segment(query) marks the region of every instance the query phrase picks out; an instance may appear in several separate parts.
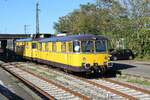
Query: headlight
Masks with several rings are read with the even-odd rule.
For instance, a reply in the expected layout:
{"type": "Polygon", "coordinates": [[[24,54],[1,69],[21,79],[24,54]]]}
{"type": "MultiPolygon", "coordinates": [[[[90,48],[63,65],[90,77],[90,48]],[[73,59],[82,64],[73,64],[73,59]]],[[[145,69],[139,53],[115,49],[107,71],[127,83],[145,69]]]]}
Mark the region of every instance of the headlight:
{"type": "Polygon", "coordinates": [[[90,68],[90,64],[82,63],[82,67],[86,68],[84,69],[89,69],[90,68]]]}
{"type": "Polygon", "coordinates": [[[86,62],[86,58],[84,57],[82,58],[83,62],[86,62]]]}

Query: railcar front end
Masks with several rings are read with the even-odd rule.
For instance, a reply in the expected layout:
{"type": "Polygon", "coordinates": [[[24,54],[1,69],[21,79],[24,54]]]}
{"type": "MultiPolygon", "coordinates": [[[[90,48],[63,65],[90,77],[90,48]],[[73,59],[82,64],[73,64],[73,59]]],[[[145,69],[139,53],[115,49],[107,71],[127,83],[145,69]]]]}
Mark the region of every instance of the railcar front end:
{"type": "Polygon", "coordinates": [[[107,45],[107,40],[86,40],[82,41],[84,40],[79,41],[81,40],[77,40],[72,42],[73,44],[73,53],[70,54],[69,56],[70,56],[68,60],[70,60],[70,61],[69,65],[73,66],[76,70],[76,71],[83,72],[91,71],[92,72],[96,71],[101,72],[105,71],[108,67],[111,67],[111,64],[109,60],[110,60],[109,57],[110,55],[108,54],[107,45]]]}

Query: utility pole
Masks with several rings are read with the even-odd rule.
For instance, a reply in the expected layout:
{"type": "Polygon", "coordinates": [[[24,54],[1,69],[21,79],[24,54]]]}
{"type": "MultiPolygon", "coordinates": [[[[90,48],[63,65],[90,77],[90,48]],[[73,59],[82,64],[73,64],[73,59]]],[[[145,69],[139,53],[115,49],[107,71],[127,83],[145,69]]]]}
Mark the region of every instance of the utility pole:
{"type": "Polygon", "coordinates": [[[25,35],[29,32],[27,31],[29,26],[31,25],[26,25],[25,23],[24,27],[24,31],[25,35]]]}
{"type": "Polygon", "coordinates": [[[39,33],[39,10],[40,12],[39,5],[39,0],[37,0],[36,7],[36,39],[39,33]]]}
{"type": "Polygon", "coordinates": [[[27,34],[27,29],[28,25],[24,25],[24,33],[27,34]]]}

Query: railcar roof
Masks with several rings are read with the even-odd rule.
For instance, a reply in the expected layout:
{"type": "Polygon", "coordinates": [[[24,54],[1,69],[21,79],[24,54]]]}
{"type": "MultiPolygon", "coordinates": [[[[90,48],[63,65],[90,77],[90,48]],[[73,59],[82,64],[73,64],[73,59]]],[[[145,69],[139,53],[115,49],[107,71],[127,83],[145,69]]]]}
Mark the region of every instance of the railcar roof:
{"type": "Polygon", "coordinates": [[[34,39],[30,38],[26,38],[24,39],[18,39],[15,41],[20,42],[25,42],[34,41],[38,41],[44,38],[36,38],[34,39]]]}
{"type": "Polygon", "coordinates": [[[32,41],[39,41],[44,38],[34,38],[36,39],[32,39],[32,41]]]}
{"type": "Polygon", "coordinates": [[[94,39],[99,40],[108,40],[108,38],[104,36],[100,36],[89,34],[83,34],[79,35],[73,35],[62,37],[57,37],[47,38],[39,40],[39,42],[49,42],[49,41],[53,42],[57,42],[58,41],[63,42],[77,40],[96,40],[94,39]]]}
{"type": "Polygon", "coordinates": [[[32,41],[32,38],[26,38],[24,39],[18,39],[15,41],[20,42],[25,42],[32,41]]]}

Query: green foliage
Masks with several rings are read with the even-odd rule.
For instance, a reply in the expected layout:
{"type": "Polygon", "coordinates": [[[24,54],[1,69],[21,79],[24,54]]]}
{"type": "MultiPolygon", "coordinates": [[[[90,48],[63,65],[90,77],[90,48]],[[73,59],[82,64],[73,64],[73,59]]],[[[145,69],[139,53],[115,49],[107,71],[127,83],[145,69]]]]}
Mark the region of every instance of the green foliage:
{"type": "Polygon", "coordinates": [[[96,3],[89,3],[82,5],[80,5],[80,9],[77,9],[65,16],[59,18],[58,22],[54,22],[54,29],[58,32],[65,32],[69,34],[76,34],[83,33],[90,34],[105,35],[109,37],[110,37],[113,48],[117,48],[118,46],[118,41],[120,42],[121,38],[125,41],[121,41],[123,44],[125,48],[129,48],[133,50],[138,56],[138,57],[142,58],[146,56],[150,56],[150,1],[148,0],[96,0],[96,3]]]}

